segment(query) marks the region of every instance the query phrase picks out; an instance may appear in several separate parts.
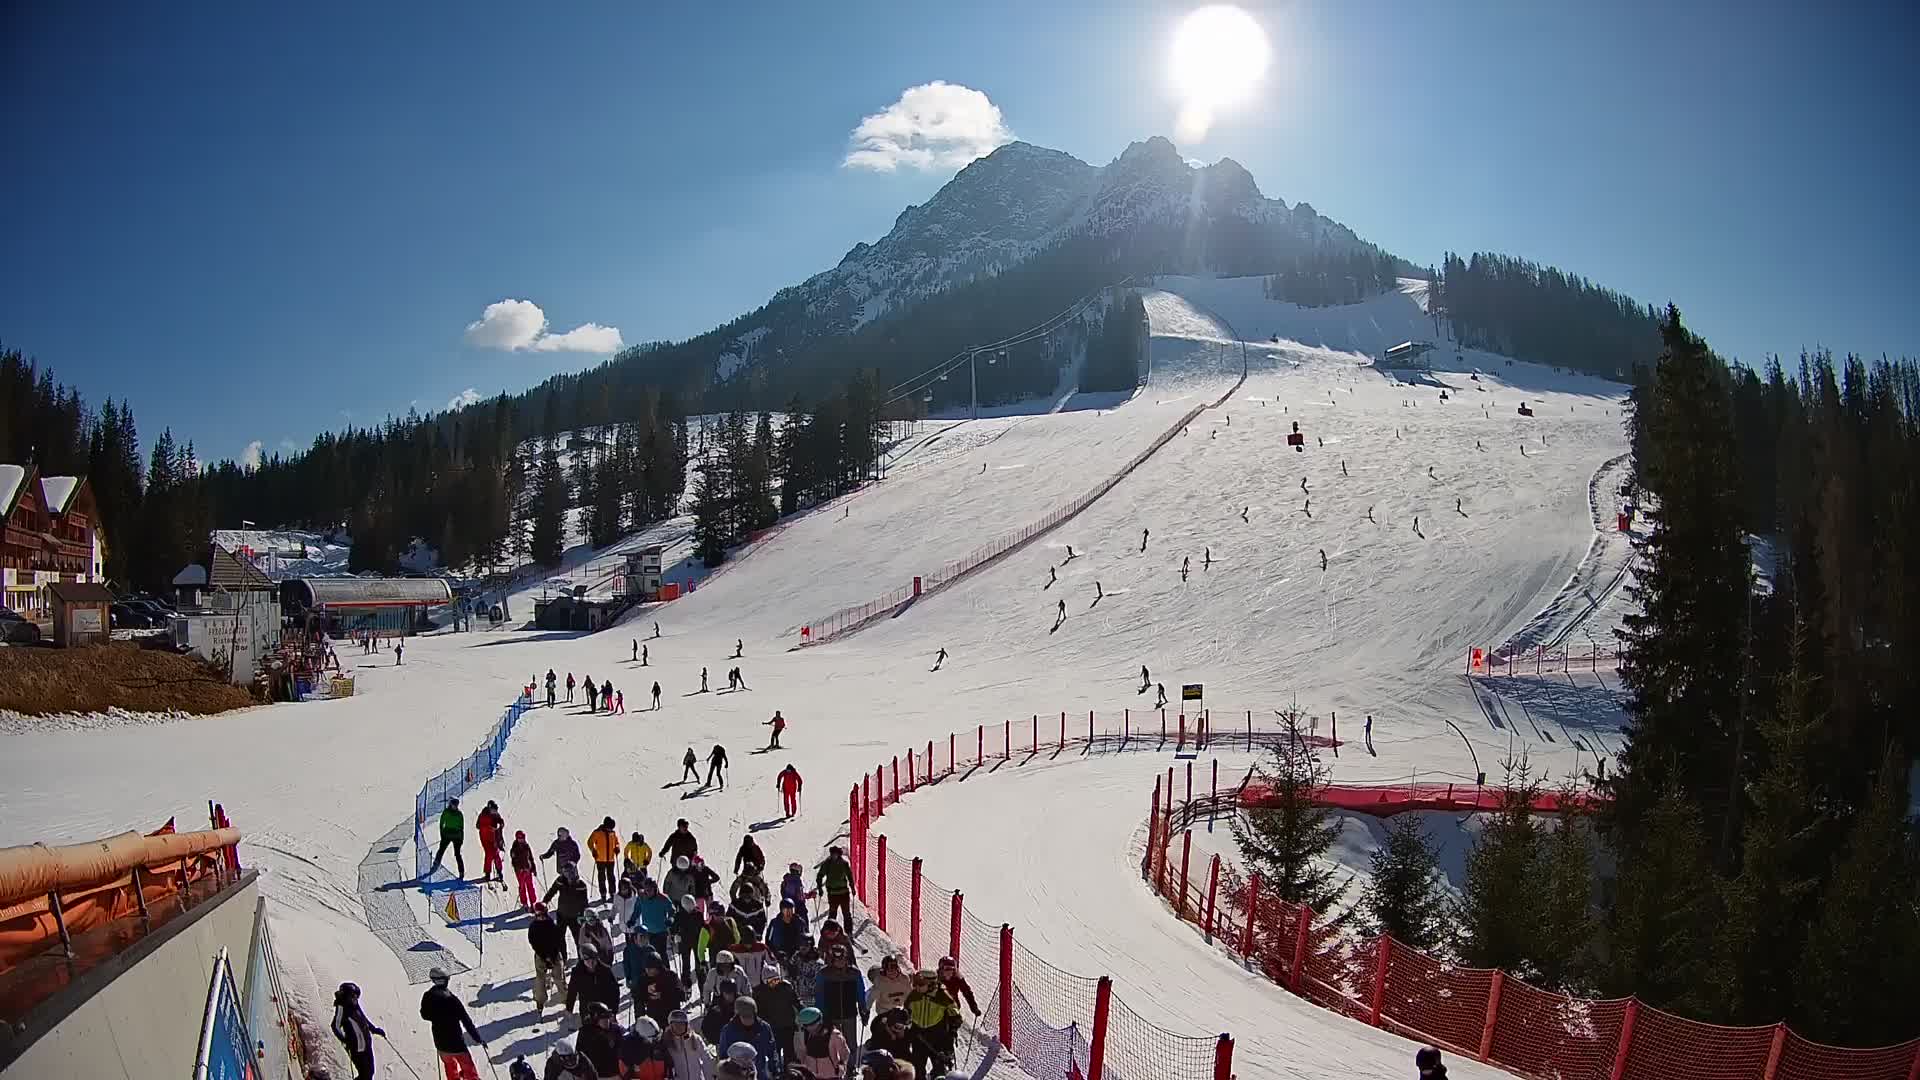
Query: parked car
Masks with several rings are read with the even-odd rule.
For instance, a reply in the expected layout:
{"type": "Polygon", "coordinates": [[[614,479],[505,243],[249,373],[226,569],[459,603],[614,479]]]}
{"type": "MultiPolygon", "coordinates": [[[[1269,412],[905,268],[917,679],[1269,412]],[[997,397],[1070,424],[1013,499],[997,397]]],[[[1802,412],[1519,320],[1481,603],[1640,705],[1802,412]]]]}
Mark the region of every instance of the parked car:
{"type": "Polygon", "coordinates": [[[37,624],[8,608],[0,607],[0,641],[15,644],[37,644],[40,639],[40,631],[37,624]]]}
{"type": "Polygon", "coordinates": [[[155,620],[150,614],[125,602],[116,602],[111,605],[109,613],[111,629],[151,629],[155,624],[155,620]]]}
{"type": "Polygon", "coordinates": [[[132,599],[123,602],[125,606],[145,614],[153,626],[165,626],[175,615],[174,610],[157,600],[147,599],[132,599]]]}

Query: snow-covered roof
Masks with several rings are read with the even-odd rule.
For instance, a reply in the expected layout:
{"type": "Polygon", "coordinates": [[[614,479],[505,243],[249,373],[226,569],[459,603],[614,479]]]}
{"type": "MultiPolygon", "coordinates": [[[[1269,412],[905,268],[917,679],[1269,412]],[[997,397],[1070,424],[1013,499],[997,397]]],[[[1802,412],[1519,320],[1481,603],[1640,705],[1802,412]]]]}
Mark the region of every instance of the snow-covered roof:
{"type": "Polygon", "coordinates": [[[40,481],[47,510],[53,513],[63,513],[68,509],[68,504],[79,485],[80,478],[76,476],[42,476],[40,481]]]}
{"type": "Polygon", "coordinates": [[[11,509],[16,495],[26,476],[26,467],[13,464],[0,464],[0,513],[11,509]]]}

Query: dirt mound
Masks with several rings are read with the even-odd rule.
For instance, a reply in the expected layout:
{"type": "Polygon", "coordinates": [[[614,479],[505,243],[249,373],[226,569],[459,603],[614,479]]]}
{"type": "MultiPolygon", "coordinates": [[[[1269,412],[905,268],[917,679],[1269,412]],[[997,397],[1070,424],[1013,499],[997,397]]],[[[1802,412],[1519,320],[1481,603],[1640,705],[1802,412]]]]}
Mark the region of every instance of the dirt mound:
{"type": "Polygon", "coordinates": [[[135,712],[216,713],[256,703],[247,689],[229,684],[224,677],[199,659],[160,648],[145,648],[133,642],[116,642],[102,646],[62,649],[39,647],[0,647],[0,710],[32,715],[91,713],[117,709],[135,712]]]}

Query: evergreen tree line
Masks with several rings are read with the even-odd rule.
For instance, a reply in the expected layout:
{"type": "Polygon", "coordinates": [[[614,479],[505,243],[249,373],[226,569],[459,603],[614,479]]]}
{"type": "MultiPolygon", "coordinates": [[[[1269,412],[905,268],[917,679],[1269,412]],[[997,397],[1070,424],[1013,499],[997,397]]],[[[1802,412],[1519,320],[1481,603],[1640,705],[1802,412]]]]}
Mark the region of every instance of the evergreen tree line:
{"type": "Polygon", "coordinates": [[[1267,298],[1309,307],[1351,304],[1398,288],[1399,261],[1381,251],[1336,251],[1318,250],[1296,256],[1291,265],[1266,277],[1264,291],[1267,298]]]}
{"type": "Polygon", "coordinates": [[[1097,332],[1088,340],[1079,382],[1081,391],[1098,392],[1107,391],[1130,392],[1139,385],[1150,332],[1143,301],[1137,292],[1127,290],[1105,313],[1097,332]]]}
{"type": "Polygon", "coordinates": [[[1429,289],[1430,309],[1443,312],[1460,344],[1534,362],[1560,366],[1613,379],[1627,379],[1636,366],[1651,362],[1660,350],[1659,312],[1571,273],[1510,256],[1479,252],[1464,260],[1449,251],[1429,289]]]}

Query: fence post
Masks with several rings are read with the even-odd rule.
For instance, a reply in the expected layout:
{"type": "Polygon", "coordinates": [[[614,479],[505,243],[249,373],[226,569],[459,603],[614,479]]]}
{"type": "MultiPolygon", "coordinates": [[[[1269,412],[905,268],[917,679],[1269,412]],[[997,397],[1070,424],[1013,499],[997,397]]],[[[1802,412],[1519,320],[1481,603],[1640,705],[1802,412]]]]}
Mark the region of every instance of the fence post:
{"type": "Polygon", "coordinates": [[[1212,834],[1217,810],[1218,780],[1218,770],[1219,764],[1217,757],[1212,760],[1210,791],[1210,798],[1208,816],[1208,832],[1212,834]]]}
{"type": "Polygon", "coordinates": [[[1010,735],[1011,725],[1010,719],[1003,721],[1003,760],[1010,760],[1010,753],[1011,739],[1010,735]]]}
{"type": "Polygon", "coordinates": [[[910,793],[915,789],[917,782],[917,773],[914,755],[914,750],[911,746],[907,752],[907,766],[908,780],[907,789],[910,793]]]}
{"type": "Polygon", "coordinates": [[[1002,924],[1000,931],[1000,954],[999,958],[1000,990],[999,1040],[1003,1049],[1010,1053],[1014,1052],[1013,1041],[1013,1006],[1012,1002],[1013,982],[1013,931],[1010,925],[1002,924]]]}
{"type": "MultiPolygon", "coordinates": [[[[1036,755],[1038,751],[1038,716],[1034,713],[1032,723],[1032,743],[1031,752],[1036,755]]],[[[1061,715],[1064,724],[1064,711],[1061,715]]]]}
{"type": "Polygon", "coordinates": [[[877,839],[877,871],[876,875],[877,901],[877,921],[880,929],[884,934],[888,928],[887,846],[886,834],[881,834],[877,839]]]}
{"type": "Polygon", "coordinates": [[[949,956],[958,964],[961,946],[964,909],[963,894],[956,890],[951,897],[949,956]]]}
{"type": "Polygon", "coordinates": [[[922,858],[914,857],[911,864],[910,961],[916,972],[921,968],[921,938],[922,858]]]}
{"type": "Polygon", "coordinates": [[[1216,1047],[1213,1080],[1233,1080],[1232,1065],[1234,1042],[1229,1034],[1223,1033],[1219,1037],[1216,1047]]]}
{"type": "Polygon", "coordinates": [[[950,732],[949,739],[949,774],[953,773],[957,771],[956,753],[955,754],[956,742],[956,738],[955,734],[950,732]]]}
{"type": "Polygon", "coordinates": [[[925,753],[925,763],[927,767],[926,783],[931,783],[935,781],[936,772],[934,743],[930,738],[925,753]]]}
{"type": "Polygon", "coordinates": [[[1216,902],[1220,865],[1220,856],[1216,853],[1211,857],[1205,914],[1204,936],[1207,943],[1211,944],[1213,939],[1216,902]]]}
{"type": "Polygon", "coordinates": [[[1088,734],[1087,738],[1088,752],[1091,753],[1095,740],[1095,718],[1094,711],[1090,710],[1088,721],[1088,734]]]}
{"type": "Polygon", "coordinates": [[[1775,1025],[1770,1047],[1769,1054],[1761,1080],[1775,1080],[1779,1065],[1783,1052],[1787,1029],[1784,1021],[1775,1025]]]}
{"type": "Polygon", "coordinates": [[[1160,824],[1160,785],[1157,775],[1150,808],[1149,833],[1145,862],[1143,866],[1143,877],[1151,882],[1153,875],[1154,857],[1160,824]]]}
{"type": "Polygon", "coordinates": [[[1504,983],[1504,972],[1496,968],[1492,976],[1488,1000],[1483,1023],[1483,1031],[1476,1058],[1484,1064],[1488,1061],[1491,1051],[1497,1019],[1498,1010],[1504,983]]]}
{"type": "Polygon", "coordinates": [[[1102,976],[1097,981],[1092,1030],[1089,1053],[1089,1066],[1086,1076],[1088,1080],[1102,1080],[1106,1047],[1112,985],[1110,977],[1102,976]]]}
{"type": "Polygon", "coordinates": [[[1189,880],[1189,869],[1191,850],[1192,833],[1190,828],[1183,831],[1183,847],[1180,884],[1180,894],[1176,912],[1180,917],[1184,918],[1189,880]]]}
{"type": "Polygon", "coordinates": [[[1253,932],[1259,899],[1261,879],[1259,872],[1253,872],[1248,879],[1247,913],[1242,932],[1241,952],[1244,960],[1251,965],[1253,945],[1253,932]]]}
{"type": "Polygon", "coordinates": [[[1251,723],[1251,710],[1248,710],[1246,715],[1247,749],[1251,753],[1253,746],[1253,737],[1251,723]]]}
{"type": "Polygon", "coordinates": [[[892,779],[893,795],[892,802],[897,803],[900,798],[901,787],[900,782],[900,768],[899,758],[897,754],[892,758],[892,779]]]}
{"type": "Polygon", "coordinates": [[[1191,814],[1192,791],[1193,775],[1193,762],[1190,758],[1186,763],[1186,793],[1185,800],[1189,817],[1191,814]]]}
{"type": "Polygon", "coordinates": [[[877,765],[873,779],[875,791],[875,797],[872,805],[876,806],[873,816],[883,816],[887,801],[885,796],[884,773],[884,765],[877,765]]]}
{"type": "Polygon", "coordinates": [[[977,740],[978,740],[976,760],[978,764],[984,764],[984,725],[982,724],[977,726],[977,740]]]}
{"type": "Polygon", "coordinates": [[[1309,943],[1313,913],[1311,908],[1303,904],[1298,917],[1296,935],[1294,946],[1292,968],[1290,975],[1291,989],[1296,995],[1300,994],[1307,951],[1309,943]]]}
{"type": "Polygon", "coordinates": [[[1610,1080],[1623,1080],[1630,1053],[1633,1033],[1639,1010],[1638,998],[1629,998],[1623,1019],[1614,1061],[1610,1073],[1610,1080]]]}
{"type": "Polygon", "coordinates": [[[1376,1028],[1380,1026],[1388,969],[1390,964],[1392,938],[1383,933],[1378,940],[1378,947],[1370,1007],[1369,1023],[1376,1028]]]}

